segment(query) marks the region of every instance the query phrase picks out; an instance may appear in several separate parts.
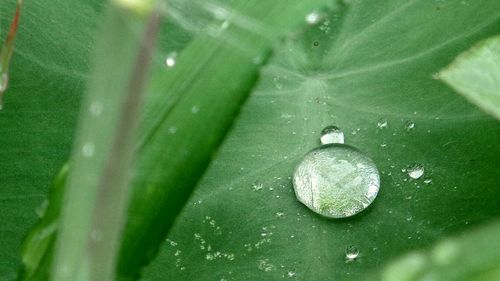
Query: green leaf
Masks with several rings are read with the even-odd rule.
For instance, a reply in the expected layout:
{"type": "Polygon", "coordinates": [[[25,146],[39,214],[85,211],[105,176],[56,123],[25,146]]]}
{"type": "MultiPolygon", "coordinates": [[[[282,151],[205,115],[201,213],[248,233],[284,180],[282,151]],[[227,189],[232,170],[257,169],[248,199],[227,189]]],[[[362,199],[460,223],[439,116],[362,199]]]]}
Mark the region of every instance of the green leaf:
{"type": "MultiPolygon", "coordinates": [[[[215,15],[216,22],[212,18],[207,30],[201,30],[198,36],[182,53],[177,60],[179,65],[168,71],[164,69],[152,79],[151,92],[137,147],[139,157],[133,183],[134,188],[127,226],[125,230],[118,270],[121,280],[137,279],[141,267],[148,263],[157,250],[171,224],[225,133],[255,80],[258,69],[274,44],[284,35],[303,23],[306,13],[326,1],[319,0],[293,4],[285,0],[256,5],[247,2],[228,5],[191,1],[188,6],[215,15]],[[228,17],[223,22],[220,17],[228,17]],[[261,14],[262,10],[270,13],[261,14]]],[[[90,186],[94,180],[91,167],[99,166],[103,156],[96,157],[95,162],[83,161],[80,155],[76,160],[73,176],[78,178],[71,187],[69,197],[77,201],[67,201],[74,209],[65,209],[66,222],[70,223],[59,236],[62,241],[77,241],[82,239],[87,231],[88,213],[84,216],[80,207],[92,201],[95,192],[86,188],[87,194],[75,195],[84,182],[90,186]],[[75,212],[82,214],[70,221],[69,214],[75,212]]],[[[74,248],[65,253],[64,262],[75,263],[80,251],[74,248]]],[[[81,150],[89,136],[82,140],[80,136],[75,149],[81,150]]],[[[106,149],[97,147],[98,140],[92,142],[98,154],[106,149]]],[[[47,253],[41,263],[44,267],[51,255],[47,253]]],[[[54,268],[67,271],[63,264],[57,263],[54,268]]],[[[99,123],[100,128],[94,131],[105,131],[105,124],[99,123]]],[[[186,5],[186,1],[172,2],[168,4],[186,5]]],[[[84,133],[88,132],[90,127],[84,127],[84,133]]],[[[102,138],[102,132],[95,137],[102,138]]]]}
{"type": "Polygon", "coordinates": [[[359,280],[368,272],[381,268],[383,264],[410,250],[425,247],[446,236],[498,216],[500,146],[499,124],[433,78],[436,73],[473,44],[500,31],[500,2],[496,1],[353,1],[308,32],[290,39],[277,49],[269,64],[262,71],[259,83],[242,110],[237,122],[171,232],[157,259],[146,271],[143,280],[280,280],[289,276],[298,280],[359,280]],[[381,172],[381,190],[373,205],[359,215],[348,219],[328,220],[317,216],[295,199],[290,178],[296,165],[306,153],[319,145],[319,133],[325,126],[334,124],[346,132],[346,142],[371,156],[381,172]],[[414,164],[422,164],[425,170],[422,178],[413,181],[403,170],[414,164]],[[346,262],[345,251],[351,244],[360,250],[359,258],[353,262],[346,262]],[[376,124],[386,122],[388,127],[379,128],[376,124]]]}
{"type": "MultiPolygon", "coordinates": [[[[456,281],[467,281],[500,280],[500,245],[497,238],[500,232],[500,223],[497,221],[486,226],[464,234],[459,237],[449,238],[445,239],[437,244],[430,250],[411,253],[404,256],[390,263],[386,266],[381,275],[381,280],[386,281],[406,281],[429,280],[456,281]]],[[[373,280],[373,276],[366,279],[373,280]]]]}
{"type": "MultiPolygon", "coordinates": [[[[80,1],[71,0],[46,2],[34,1],[24,1],[14,52],[9,70],[9,87],[3,97],[3,109],[0,113],[0,211],[0,275],[2,280],[13,280],[21,262],[21,242],[38,219],[35,209],[44,201],[55,176],[67,160],[74,132],[80,97],[83,91],[87,70],[89,51],[93,43],[97,15],[101,9],[99,1],[80,1]]],[[[1,39],[5,38],[16,6],[16,0],[10,0],[0,3],[1,39]]]]}
{"type": "Polygon", "coordinates": [[[440,72],[439,77],[441,79],[470,101],[498,119],[500,119],[500,35],[486,40],[478,44],[471,49],[458,56],[456,60],[445,69],[440,72]]]}

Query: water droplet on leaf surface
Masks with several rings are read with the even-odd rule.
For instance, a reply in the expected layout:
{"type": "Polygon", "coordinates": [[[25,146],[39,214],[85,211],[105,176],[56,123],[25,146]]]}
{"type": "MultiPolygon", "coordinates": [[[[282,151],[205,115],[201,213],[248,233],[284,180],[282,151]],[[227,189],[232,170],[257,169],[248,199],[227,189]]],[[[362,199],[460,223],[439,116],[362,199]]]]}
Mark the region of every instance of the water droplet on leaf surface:
{"type": "Polygon", "coordinates": [[[408,175],[410,178],[414,179],[418,179],[423,176],[424,172],[424,168],[422,165],[416,164],[407,169],[408,175]]]}
{"type": "Polygon", "coordinates": [[[174,51],[173,53],[170,53],[167,57],[165,61],[165,63],[167,67],[171,67],[175,66],[176,62],[176,59],[177,55],[174,51]]]}
{"type": "Polygon", "coordinates": [[[312,12],[306,15],[306,22],[311,25],[317,24],[320,20],[320,14],[317,12],[312,12]]]}
{"type": "Polygon", "coordinates": [[[414,129],[415,127],[415,123],[411,121],[407,121],[405,125],[405,129],[408,131],[410,131],[414,129]]]}
{"type": "Polygon", "coordinates": [[[338,127],[334,126],[327,126],[322,130],[320,139],[321,143],[322,144],[326,144],[339,143],[343,144],[344,142],[344,133],[338,127]]]}
{"type": "Polygon", "coordinates": [[[367,208],[377,196],[380,186],[380,178],[379,173],[374,163],[369,157],[353,147],[339,143],[329,143],[315,149],[308,153],[298,165],[295,170],[293,181],[294,188],[297,199],[313,211],[323,216],[331,218],[341,218],[353,216],[367,208]]]}
{"type": "Polygon", "coordinates": [[[380,129],[384,129],[387,128],[388,124],[389,123],[385,120],[381,120],[377,123],[377,127],[380,129]]]}
{"type": "Polygon", "coordinates": [[[359,250],[354,246],[347,246],[345,254],[347,262],[348,261],[353,261],[357,258],[359,254],[359,250]]]}

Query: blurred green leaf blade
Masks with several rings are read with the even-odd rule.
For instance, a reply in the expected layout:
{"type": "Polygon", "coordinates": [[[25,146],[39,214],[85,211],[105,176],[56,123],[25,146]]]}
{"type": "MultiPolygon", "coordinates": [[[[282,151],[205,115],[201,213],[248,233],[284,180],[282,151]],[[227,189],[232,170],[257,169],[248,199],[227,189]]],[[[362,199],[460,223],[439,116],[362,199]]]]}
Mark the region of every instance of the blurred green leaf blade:
{"type": "Polygon", "coordinates": [[[454,62],[446,68],[440,72],[439,77],[441,79],[470,101],[477,105],[485,111],[500,120],[500,36],[496,36],[488,39],[478,44],[471,49],[458,56],[454,62]]]}
{"type": "MultiPolygon", "coordinates": [[[[456,281],[475,281],[498,280],[500,277],[500,246],[497,242],[497,238],[500,233],[500,223],[497,221],[467,232],[457,237],[447,238],[440,241],[430,249],[425,251],[410,253],[393,261],[382,270],[381,280],[386,281],[406,281],[429,280],[456,281]],[[419,274],[414,274],[417,270],[419,274]]],[[[374,280],[372,275],[365,280],[374,280]]]]}

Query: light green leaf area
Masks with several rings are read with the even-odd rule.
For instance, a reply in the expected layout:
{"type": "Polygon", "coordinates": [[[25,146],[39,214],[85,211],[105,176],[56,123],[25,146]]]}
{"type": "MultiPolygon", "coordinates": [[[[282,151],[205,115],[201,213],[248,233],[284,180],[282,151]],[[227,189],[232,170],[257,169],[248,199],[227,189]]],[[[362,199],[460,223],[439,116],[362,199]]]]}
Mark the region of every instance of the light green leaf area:
{"type": "Polygon", "coordinates": [[[481,1],[391,1],[349,1],[341,12],[335,12],[308,32],[292,36],[277,49],[272,60],[261,72],[261,79],[248,100],[228,137],[175,225],[155,262],[146,270],[143,280],[282,280],[359,280],[368,272],[379,269],[387,262],[410,250],[428,247],[443,237],[498,216],[500,148],[500,127],[496,121],[480,112],[432,76],[476,42],[500,31],[500,2],[495,0],[481,1]],[[381,189],[377,199],[367,210],[349,219],[329,220],[317,216],[295,199],[291,183],[294,168],[306,153],[319,145],[319,133],[323,127],[334,124],[346,132],[346,142],[371,156],[381,172],[381,189]],[[414,163],[424,166],[424,175],[416,180],[410,178],[405,170],[414,163]],[[358,260],[346,263],[345,250],[351,244],[360,250],[358,260]]]}
{"type": "MultiPolygon", "coordinates": [[[[500,231],[500,225],[497,221],[486,226],[453,238],[447,238],[439,242],[428,251],[421,251],[410,253],[390,263],[382,272],[381,277],[383,281],[406,281],[429,280],[464,281],[473,281],[496,280],[500,280],[500,244],[496,242],[500,231]]],[[[371,277],[366,280],[374,280],[371,277]]]]}
{"type": "Polygon", "coordinates": [[[500,119],[500,36],[496,36],[478,44],[471,49],[458,56],[454,62],[439,73],[440,78],[470,101],[498,119],[500,119]]]}

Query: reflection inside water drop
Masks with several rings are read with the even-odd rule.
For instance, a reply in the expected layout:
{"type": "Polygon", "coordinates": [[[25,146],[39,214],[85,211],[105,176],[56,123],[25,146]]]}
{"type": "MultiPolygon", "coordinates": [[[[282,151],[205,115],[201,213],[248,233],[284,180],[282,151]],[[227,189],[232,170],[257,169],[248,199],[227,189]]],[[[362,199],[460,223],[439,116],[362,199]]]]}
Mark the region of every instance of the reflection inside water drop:
{"type": "Polygon", "coordinates": [[[370,158],[353,147],[339,143],[334,142],[340,139],[343,143],[343,135],[339,128],[331,126],[324,129],[321,138],[321,142],[326,144],[309,152],[297,166],[293,178],[293,185],[298,200],[313,211],[323,216],[334,218],[342,218],[352,216],[364,210],[371,204],[378,194],[380,186],[380,177],[376,166],[370,158]]]}

